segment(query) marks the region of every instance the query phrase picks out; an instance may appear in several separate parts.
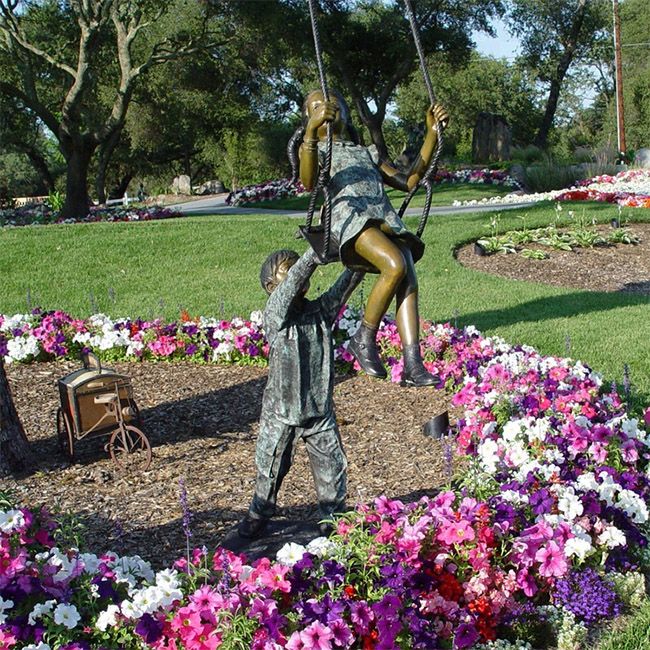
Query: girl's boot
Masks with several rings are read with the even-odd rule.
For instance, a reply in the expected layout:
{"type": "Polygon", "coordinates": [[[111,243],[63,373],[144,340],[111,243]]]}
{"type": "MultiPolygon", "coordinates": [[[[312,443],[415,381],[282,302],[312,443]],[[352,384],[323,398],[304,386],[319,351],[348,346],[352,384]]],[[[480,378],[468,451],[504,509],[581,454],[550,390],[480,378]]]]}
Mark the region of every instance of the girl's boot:
{"type": "Polygon", "coordinates": [[[387,372],[380,358],[376,341],[377,328],[371,327],[362,323],[358,330],[351,339],[349,344],[348,349],[354,356],[364,371],[369,375],[378,378],[387,378],[387,372]]]}
{"type": "Polygon", "coordinates": [[[403,350],[404,364],[404,369],[402,379],[402,383],[408,386],[430,386],[435,385],[440,381],[439,377],[428,372],[425,367],[422,360],[419,343],[414,343],[404,346],[403,350]]]}

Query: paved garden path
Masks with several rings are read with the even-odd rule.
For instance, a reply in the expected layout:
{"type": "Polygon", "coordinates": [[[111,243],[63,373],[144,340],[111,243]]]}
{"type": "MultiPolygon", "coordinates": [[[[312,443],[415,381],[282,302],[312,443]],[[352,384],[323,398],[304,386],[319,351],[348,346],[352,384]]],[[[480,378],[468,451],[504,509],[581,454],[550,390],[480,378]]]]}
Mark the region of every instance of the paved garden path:
{"type": "MultiPolygon", "coordinates": [[[[229,206],[225,203],[226,193],[206,198],[169,206],[187,215],[197,215],[220,214],[226,215],[245,214],[271,214],[290,217],[303,218],[306,212],[305,210],[280,210],[229,206]]],[[[430,211],[430,215],[441,215],[496,211],[525,208],[535,204],[532,202],[522,201],[517,203],[505,204],[486,204],[466,206],[445,206],[433,207],[430,211]]],[[[406,214],[410,216],[416,216],[422,213],[422,208],[408,208],[406,214]]]]}

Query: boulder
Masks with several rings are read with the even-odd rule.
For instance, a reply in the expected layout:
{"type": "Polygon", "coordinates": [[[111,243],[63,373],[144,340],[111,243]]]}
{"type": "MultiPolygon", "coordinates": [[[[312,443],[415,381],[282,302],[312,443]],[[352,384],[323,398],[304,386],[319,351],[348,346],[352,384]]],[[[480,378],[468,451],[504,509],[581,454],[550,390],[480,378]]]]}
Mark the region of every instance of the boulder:
{"type": "Polygon", "coordinates": [[[499,161],[510,160],[511,135],[508,123],[502,116],[481,112],[478,116],[473,134],[472,147],[473,162],[482,164],[499,161]]]}
{"type": "Polygon", "coordinates": [[[641,148],[636,151],[634,162],[635,166],[647,169],[650,169],[650,148],[641,148]]]}
{"type": "Polygon", "coordinates": [[[172,186],[172,192],[177,195],[179,194],[184,195],[192,195],[191,180],[188,175],[179,175],[173,179],[172,186]]]}
{"type": "Polygon", "coordinates": [[[201,195],[216,194],[224,193],[226,190],[223,183],[220,180],[216,179],[205,182],[195,188],[195,194],[201,195]]]}

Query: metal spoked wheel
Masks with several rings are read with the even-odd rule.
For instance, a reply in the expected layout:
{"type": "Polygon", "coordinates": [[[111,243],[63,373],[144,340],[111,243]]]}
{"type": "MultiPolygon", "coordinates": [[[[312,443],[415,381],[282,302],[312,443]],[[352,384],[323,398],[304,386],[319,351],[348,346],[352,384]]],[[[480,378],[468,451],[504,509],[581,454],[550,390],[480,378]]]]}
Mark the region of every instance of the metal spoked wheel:
{"type": "Polygon", "coordinates": [[[74,461],[74,440],[72,428],[68,415],[59,407],[57,410],[57,436],[60,449],[67,457],[70,461],[74,461]]]}
{"type": "Polygon", "coordinates": [[[112,433],[107,446],[112,460],[121,470],[136,471],[144,471],[148,469],[151,463],[152,455],[150,444],[146,436],[137,427],[130,425],[123,425],[117,429],[112,433]]]}

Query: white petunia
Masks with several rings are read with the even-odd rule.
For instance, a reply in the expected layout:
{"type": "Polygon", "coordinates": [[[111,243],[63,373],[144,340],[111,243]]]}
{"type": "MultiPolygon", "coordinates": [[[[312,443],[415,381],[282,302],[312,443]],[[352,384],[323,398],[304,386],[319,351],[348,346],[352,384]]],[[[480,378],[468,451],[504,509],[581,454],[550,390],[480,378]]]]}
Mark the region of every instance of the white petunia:
{"type": "Polygon", "coordinates": [[[611,476],[605,472],[601,472],[599,475],[601,482],[598,486],[599,497],[607,503],[607,505],[613,505],[614,501],[613,500],[619,490],[621,490],[621,486],[614,482],[611,476]]]}
{"type": "Polygon", "coordinates": [[[42,616],[50,613],[57,601],[53,600],[48,600],[43,603],[39,603],[35,604],[31,612],[28,617],[28,623],[33,626],[39,618],[40,619],[42,616]]]}
{"type": "Polygon", "coordinates": [[[572,487],[562,489],[559,493],[558,508],[568,521],[572,521],[583,514],[584,508],[581,500],[572,487]]]}
{"type": "Polygon", "coordinates": [[[503,428],[502,436],[505,441],[510,442],[514,441],[521,434],[522,428],[522,420],[517,419],[506,422],[503,428]]]}
{"type": "Polygon", "coordinates": [[[92,553],[82,553],[78,556],[83,564],[84,568],[84,572],[88,574],[93,575],[97,573],[99,569],[100,561],[96,554],[92,553]]]}
{"type": "Polygon", "coordinates": [[[518,467],[528,462],[530,458],[524,446],[520,442],[516,442],[509,445],[506,450],[505,458],[513,467],[518,467]]]}
{"type": "Polygon", "coordinates": [[[636,493],[631,490],[625,489],[621,489],[618,495],[618,499],[616,505],[622,510],[636,523],[643,523],[647,522],[649,517],[648,508],[646,504],[636,493]]]}
{"type": "Polygon", "coordinates": [[[508,490],[501,492],[500,497],[505,501],[512,503],[516,506],[529,503],[529,499],[528,495],[519,493],[518,491],[511,490],[508,490]]]}
{"type": "Polygon", "coordinates": [[[30,644],[23,647],[23,650],[51,650],[51,648],[47,643],[41,642],[37,644],[30,644]]]}
{"type": "Polygon", "coordinates": [[[614,548],[620,546],[624,546],[628,543],[625,534],[615,526],[609,524],[597,538],[597,542],[610,548],[614,548]]]}
{"type": "Polygon", "coordinates": [[[75,605],[72,604],[60,603],[55,609],[53,614],[55,623],[59,625],[62,625],[68,629],[74,629],[79,622],[81,617],[75,605]]]}
{"type": "Polygon", "coordinates": [[[286,566],[292,566],[302,558],[306,551],[305,547],[299,544],[292,542],[288,542],[277,552],[276,557],[277,561],[286,566]]]}
{"type": "Polygon", "coordinates": [[[498,463],[500,459],[498,454],[499,448],[497,442],[489,438],[482,441],[479,446],[477,451],[479,456],[482,469],[488,473],[492,474],[496,473],[498,463]]]}
{"type": "Polygon", "coordinates": [[[577,487],[583,491],[599,491],[599,485],[597,481],[593,472],[585,472],[580,474],[575,482],[577,487]]]}
{"type": "Polygon", "coordinates": [[[316,538],[309,542],[306,548],[307,552],[311,553],[319,557],[325,557],[336,548],[336,544],[326,537],[321,536],[316,538]]]}
{"type": "Polygon", "coordinates": [[[113,627],[117,625],[117,617],[120,611],[117,605],[112,604],[107,607],[107,609],[101,612],[98,617],[96,623],[96,627],[103,632],[109,627],[113,627]]]}
{"type": "Polygon", "coordinates": [[[180,585],[178,577],[178,572],[174,569],[166,569],[160,571],[156,573],[155,577],[155,581],[156,585],[162,588],[177,589],[180,585]]]}
{"type": "Polygon", "coordinates": [[[11,510],[0,512],[0,531],[6,534],[10,534],[15,531],[21,529],[25,524],[25,519],[23,514],[20,510],[12,509],[11,510]]]}
{"type": "Polygon", "coordinates": [[[595,549],[593,547],[590,536],[583,532],[565,541],[564,550],[567,557],[576,557],[582,561],[589,555],[593,553],[595,549]]]}
{"type": "Polygon", "coordinates": [[[14,605],[14,601],[8,599],[4,600],[2,596],[0,596],[0,624],[4,624],[6,620],[7,616],[4,612],[11,609],[14,605]]]}

